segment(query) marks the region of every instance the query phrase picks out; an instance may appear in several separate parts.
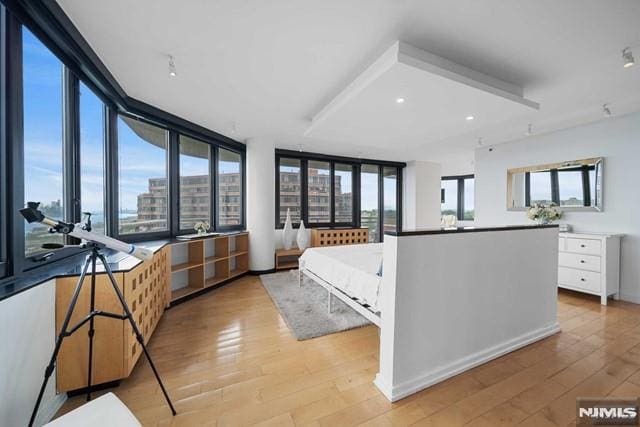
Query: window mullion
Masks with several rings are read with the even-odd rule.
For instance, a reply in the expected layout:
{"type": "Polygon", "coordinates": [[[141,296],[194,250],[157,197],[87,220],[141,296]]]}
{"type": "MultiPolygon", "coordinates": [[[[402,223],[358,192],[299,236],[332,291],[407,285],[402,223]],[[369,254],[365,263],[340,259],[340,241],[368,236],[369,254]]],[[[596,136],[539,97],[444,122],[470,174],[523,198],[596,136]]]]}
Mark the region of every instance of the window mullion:
{"type": "Polygon", "coordinates": [[[464,178],[460,178],[457,182],[458,182],[457,191],[457,214],[458,220],[463,220],[464,218],[464,186],[465,188],[464,178]]]}
{"type": "Polygon", "coordinates": [[[335,162],[330,162],[329,196],[330,204],[330,225],[333,226],[336,224],[335,217],[335,162]]]}
{"type": "MultiPolygon", "coordinates": [[[[80,205],[81,207],[80,168],[81,161],[80,154],[80,126],[79,107],[80,97],[78,80],[67,67],[63,67],[63,82],[62,86],[63,94],[63,198],[64,220],[73,223],[79,222],[81,218],[80,205]]],[[[66,236],[66,243],[71,244],[80,243],[77,239],[66,236]]]]}

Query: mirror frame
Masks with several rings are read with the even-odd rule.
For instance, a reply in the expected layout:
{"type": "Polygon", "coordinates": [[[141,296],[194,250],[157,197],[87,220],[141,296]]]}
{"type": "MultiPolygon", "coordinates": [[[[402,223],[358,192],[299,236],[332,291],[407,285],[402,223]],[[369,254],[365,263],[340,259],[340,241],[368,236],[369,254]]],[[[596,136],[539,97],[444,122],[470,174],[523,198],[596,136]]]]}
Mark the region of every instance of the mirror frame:
{"type": "Polygon", "coordinates": [[[566,212],[594,211],[599,212],[603,212],[603,193],[604,157],[594,157],[585,159],[570,161],[530,166],[507,169],[507,180],[506,203],[507,211],[526,211],[530,207],[516,207],[512,206],[513,198],[513,176],[516,174],[529,172],[544,171],[552,169],[560,169],[566,167],[595,164],[595,173],[596,181],[594,186],[596,193],[593,197],[593,201],[592,206],[570,206],[568,207],[558,206],[559,209],[566,212]]]}

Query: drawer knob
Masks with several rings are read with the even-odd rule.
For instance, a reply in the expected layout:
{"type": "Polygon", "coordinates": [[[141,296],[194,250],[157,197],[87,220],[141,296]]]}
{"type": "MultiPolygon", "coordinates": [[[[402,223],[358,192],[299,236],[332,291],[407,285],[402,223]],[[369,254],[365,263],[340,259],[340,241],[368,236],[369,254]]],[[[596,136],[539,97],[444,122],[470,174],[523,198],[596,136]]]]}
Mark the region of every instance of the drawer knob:
{"type": "Polygon", "coordinates": [[[580,263],[585,263],[585,260],[580,260],[580,263]]]}
{"type": "Polygon", "coordinates": [[[587,280],[585,278],[581,278],[581,281],[584,282],[587,280]]]}
{"type": "Polygon", "coordinates": [[[585,248],[587,246],[583,244],[580,245],[581,248],[585,248]]]}

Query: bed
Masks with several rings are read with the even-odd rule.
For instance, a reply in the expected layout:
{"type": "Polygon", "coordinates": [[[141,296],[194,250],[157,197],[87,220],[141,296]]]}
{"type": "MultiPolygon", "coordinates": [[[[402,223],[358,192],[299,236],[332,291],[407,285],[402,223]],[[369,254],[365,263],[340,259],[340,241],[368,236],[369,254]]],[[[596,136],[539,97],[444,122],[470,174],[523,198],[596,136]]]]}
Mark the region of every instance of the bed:
{"type": "Polygon", "coordinates": [[[380,326],[380,299],[382,276],[381,278],[383,243],[369,243],[367,244],[359,244],[336,246],[315,247],[306,249],[304,253],[299,260],[299,285],[302,286],[302,276],[304,275],[325,288],[329,292],[328,309],[331,313],[332,296],[338,298],[376,325],[380,326]]]}

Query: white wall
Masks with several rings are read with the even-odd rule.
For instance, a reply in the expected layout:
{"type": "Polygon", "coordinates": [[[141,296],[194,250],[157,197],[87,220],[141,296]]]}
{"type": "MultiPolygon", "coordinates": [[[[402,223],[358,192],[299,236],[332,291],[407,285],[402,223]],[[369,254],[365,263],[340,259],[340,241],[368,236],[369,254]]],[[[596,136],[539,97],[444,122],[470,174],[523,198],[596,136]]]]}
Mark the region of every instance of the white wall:
{"type": "Polygon", "coordinates": [[[431,228],[440,226],[441,209],[440,197],[441,181],[441,165],[438,163],[418,161],[410,161],[404,169],[403,174],[403,229],[408,230],[422,228],[431,228]]]}
{"type": "MultiPolygon", "coordinates": [[[[0,302],[0,342],[2,346],[0,353],[0,426],[14,426],[27,425],[43,378],[44,372],[54,348],[55,333],[55,279],[0,302]]],[[[56,374],[55,370],[49,381],[39,412],[37,425],[48,422],[65,400],[65,394],[55,395],[56,374]]]]}
{"type": "Polygon", "coordinates": [[[495,146],[491,152],[488,146],[475,151],[475,189],[476,225],[520,224],[529,222],[524,212],[511,212],[506,210],[506,176],[508,168],[604,156],[604,212],[567,212],[561,222],[571,224],[576,232],[610,232],[623,233],[621,263],[621,297],[626,300],[640,303],[640,204],[640,192],[637,187],[640,182],[640,112],[624,116],[609,118],[596,123],[538,136],[532,136],[516,142],[495,146]]]}
{"type": "Polygon", "coordinates": [[[558,228],[510,230],[407,236],[386,236],[384,243],[384,265],[380,299],[381,304],[380,370],[374,382],[387,398],[394,401],[558,331],[557,312],[558,228]],[[531,251],[538,255],[532,258],[531,251]]]}
{"type": "Polygon", "coordinates": [[[249,268],[253,271],[262,271],[274,268],[275,238],[274,240],[275,206],[274,190],[275,182],[275,148],[273,140],[261,138],[252,138],[246,141],[247,155],[247,169],[246,173],[247,185],[247,228],[250,234],[250,255],[249,268]]]}

